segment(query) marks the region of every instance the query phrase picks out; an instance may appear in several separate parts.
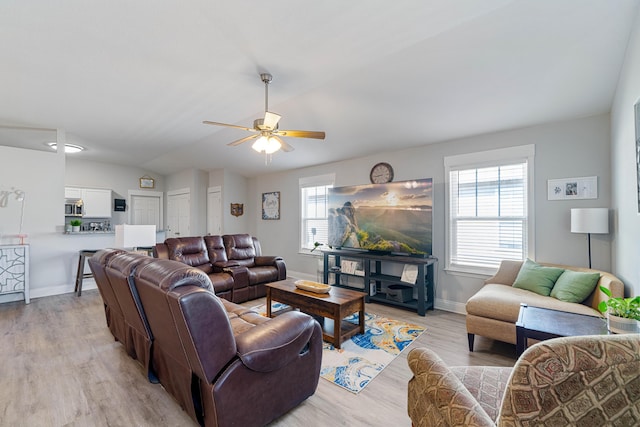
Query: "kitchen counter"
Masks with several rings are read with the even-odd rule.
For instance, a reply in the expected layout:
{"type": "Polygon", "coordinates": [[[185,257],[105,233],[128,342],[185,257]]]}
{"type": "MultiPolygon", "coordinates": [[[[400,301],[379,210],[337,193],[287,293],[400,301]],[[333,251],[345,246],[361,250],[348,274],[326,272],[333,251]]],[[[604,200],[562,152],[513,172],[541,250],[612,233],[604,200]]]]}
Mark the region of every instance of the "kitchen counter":
{"type": "Polygon", "coordinates": [[[93,235],[97,234],[104,235],[115,235],[115,231],[101,231],[95,230],[97,231],[89,231],[69,232],[65,232],[62,234],[69,235],[93,235]]]}

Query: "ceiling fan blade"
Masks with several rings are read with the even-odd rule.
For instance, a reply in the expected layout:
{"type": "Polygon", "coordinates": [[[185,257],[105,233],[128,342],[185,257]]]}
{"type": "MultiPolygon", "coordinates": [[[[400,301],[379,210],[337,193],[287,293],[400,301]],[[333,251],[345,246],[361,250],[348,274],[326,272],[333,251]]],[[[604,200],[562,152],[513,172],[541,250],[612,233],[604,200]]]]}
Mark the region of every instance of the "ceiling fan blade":
{"type": "Polygon", "coordinates": [[[278,138],[281,143],[281,150],[285,152],[289,152],[294,151],[294,147],[290,145],[283,140],[279,138],[278,138]]]}
{"type": "Polygon", "coordinates": [[[274,130],[276,127],[281,117],[281,116],[277,114],[272,112],[266,111],[263,123],[263,126],[268,130],[274,130]]]}
{"type": "Polygon", "coordinates": [[[282,136],[293,137],[304,138],[321,139],[325,139],[325,132],[321,131],[315,131],[293,130],[279,130],[274,132],[274,134],[282,136]]]}
{"type": "Polygon", "coordinates": [[[204,124],[220,126],[231,127],[253,132],[258,132],[254,129],[242,126],[230,124],[223,123],[210,121],[203,121],[202,123],[204,124]]]}
{"type": "Polygon", "coordinates": [[[229,146],[237,146],[252,139],[258,138],[259,134],[255,134],[255,135],[248,136],[232,142],[227,144],[229,146]]]}

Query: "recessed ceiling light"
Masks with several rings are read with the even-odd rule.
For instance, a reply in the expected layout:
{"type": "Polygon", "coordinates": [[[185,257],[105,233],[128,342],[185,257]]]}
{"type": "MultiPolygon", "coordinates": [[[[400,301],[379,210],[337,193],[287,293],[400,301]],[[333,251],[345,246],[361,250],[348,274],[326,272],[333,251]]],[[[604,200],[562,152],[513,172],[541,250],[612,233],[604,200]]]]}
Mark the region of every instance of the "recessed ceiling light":
{"type": "MultiPolygon", "coordinates": [[[[85,148],[81,146],[72,144],[65,144],[65,152],[66,154],[77,153],[84,150],[85,148]]],[[[46,145],[50,147],[52,150],[57,151],[57,143],[55,142],[47,142],[46,145]]]]}

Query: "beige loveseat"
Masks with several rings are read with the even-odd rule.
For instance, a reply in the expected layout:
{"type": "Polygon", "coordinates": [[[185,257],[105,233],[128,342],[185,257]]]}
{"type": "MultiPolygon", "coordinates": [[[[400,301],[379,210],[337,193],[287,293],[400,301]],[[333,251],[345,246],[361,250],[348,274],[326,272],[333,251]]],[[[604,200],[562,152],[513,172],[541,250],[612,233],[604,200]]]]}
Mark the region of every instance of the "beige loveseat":
{"type": "Polygon", "coordinates": [[[602,316],[597,308],[600,301],[607,298],[605,294],[600,291],[600,285],[612,291],[612,297],[623,297],[624,291],[624,284],[612,274],[597,270],[556,264],[540,263],[542,266],[557,267],[567,270],[600,274],[600,279],[591,295],[581,303],[565,302],[550,296],[545,296],[523,289],[512,287],[523,263],[522,261],[502,261],[499,269],[495,275],[484,282],[484,286],[466,302],[466,321],[469,345],[469,350],[473,351],[475,334],[485,337],[514,344],[516,343],[516,326],[521,302],[533,306],[594,316],[602,316]]]}

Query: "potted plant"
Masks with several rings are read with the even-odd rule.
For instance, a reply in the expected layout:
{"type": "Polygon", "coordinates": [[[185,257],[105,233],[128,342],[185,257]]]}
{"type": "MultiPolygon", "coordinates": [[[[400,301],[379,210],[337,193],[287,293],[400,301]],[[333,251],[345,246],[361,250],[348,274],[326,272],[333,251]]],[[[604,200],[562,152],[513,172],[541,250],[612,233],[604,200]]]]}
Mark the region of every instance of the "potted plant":
{"type": "Polygon", "coordinates": [[[82,221],[78,219],[74,219],[70,221],[70,225],[72,226],[72,232],[78,232],[80,231],[80,227],[82,223],[82,221]]]}
{"type": "Polygon", "coordinates": [[[600,286],[600,290],[610,298],[599,303],[598,308],[601,312],[607,313],[608,329],[614,333],[640,333],[640,296],[625,298],[613,298],[610,289],[600,286]]]}

